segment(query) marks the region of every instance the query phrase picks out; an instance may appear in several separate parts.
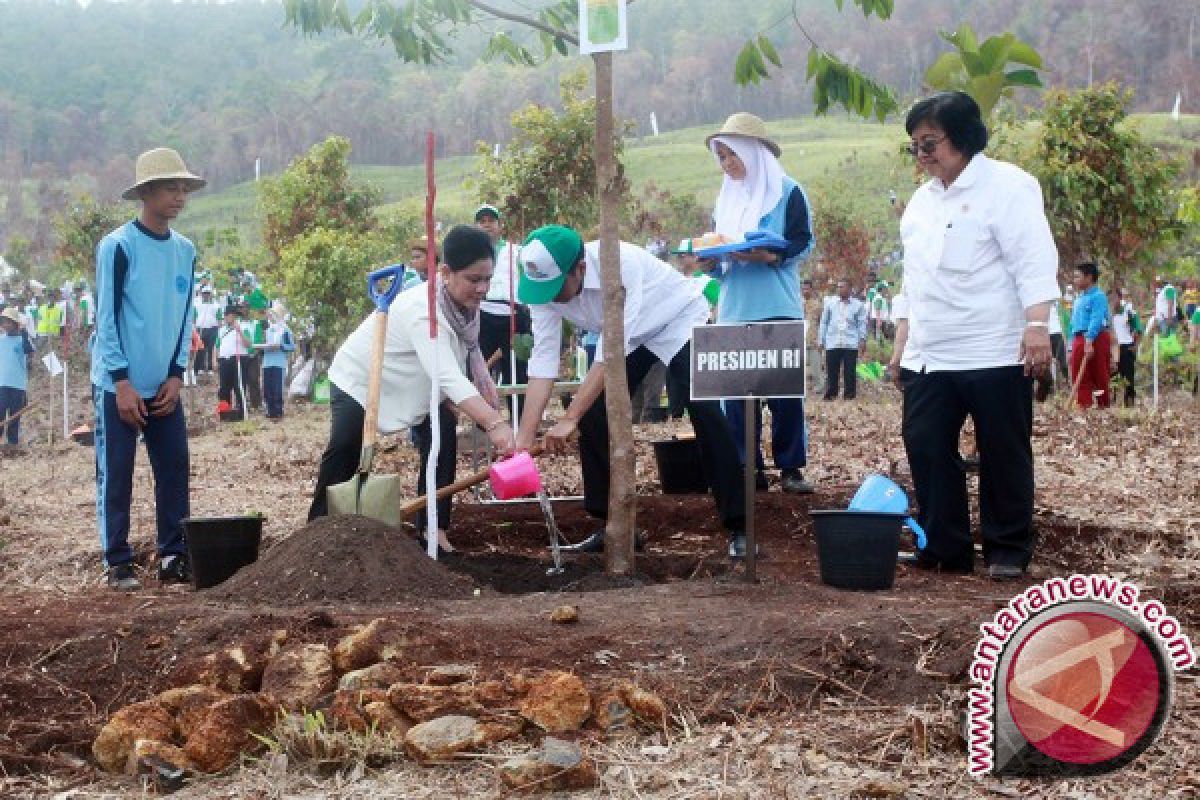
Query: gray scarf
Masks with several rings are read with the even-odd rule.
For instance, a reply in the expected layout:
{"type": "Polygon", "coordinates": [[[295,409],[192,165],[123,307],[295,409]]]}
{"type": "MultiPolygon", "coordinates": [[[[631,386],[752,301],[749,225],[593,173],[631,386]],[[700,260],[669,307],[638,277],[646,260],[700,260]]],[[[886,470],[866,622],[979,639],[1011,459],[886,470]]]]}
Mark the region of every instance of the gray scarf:
{"type": "Polygon", "coordinates": [[[437,300],[438,308],[449,326],[467,348],[466,358],[468,375],[484,400],[492,407],[498,409],[500,404],[498,391],[481,351],[479,343],[480,319],[478,311],[470,315],[458,305],[450,295],[444,281],[438,279],[437,288],[437,300]]]}

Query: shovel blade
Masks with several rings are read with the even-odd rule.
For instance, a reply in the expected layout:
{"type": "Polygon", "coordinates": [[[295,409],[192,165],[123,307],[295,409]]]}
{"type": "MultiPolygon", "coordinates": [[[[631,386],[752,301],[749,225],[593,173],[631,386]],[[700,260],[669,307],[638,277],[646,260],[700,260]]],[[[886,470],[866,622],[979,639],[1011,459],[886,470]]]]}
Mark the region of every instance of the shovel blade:
{"type": "Polygon", "coordinates": [[[369,474],[365,476],[357,474],[350,480],[327,488],[327,502],[329,515],[346,514],[356,514],[372,518],[391,526],[399,526],[403,520],[400,511],[401,486],[399,476],[387,474],[369,474]]]}

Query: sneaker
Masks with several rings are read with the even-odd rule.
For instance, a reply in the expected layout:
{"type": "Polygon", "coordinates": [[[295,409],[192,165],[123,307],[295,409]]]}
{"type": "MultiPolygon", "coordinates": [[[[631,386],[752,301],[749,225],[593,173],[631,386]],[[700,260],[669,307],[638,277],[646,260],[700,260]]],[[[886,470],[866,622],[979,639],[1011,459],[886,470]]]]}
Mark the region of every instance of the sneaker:
{"type": "MultiPolygon", "coordinates": [[[[562,547],[561,550],[582,553],[600,553],[604,551],[605,533],[605,528],[600,528],[578,544],[562,547]]],[[[640,552],[644,551],[647,538],[646,532],[638,529],[635,533],[635,551],[640,552]]]]}
{"type": "Polygon", "coordinates": [[[161,584],[176,584],[191,583],[192,577],[189,561],[187,555],[170,555],[161,558],[158,571],[158,578],[161,584]]]}
{"type": "MultiPolygon", "coordinates": [[[[744,532],[737,531],[730,531],[729,557],[736,560],[745,558],[747,551],[747,538],[744,532]]],[[[761,548],[756,543],[756,555],[761,555],[761,548]]]]}
{"type": "Polygon", "coordinates": [[[141,589],[142,585],[135,575],[134,568],[131,562],[110,567],[107,574],[107,584],[113,589],[121,591],[136,591],[141,589]]]}
{"type": "Polygon", "coordinates": [[[989,577],[996,581],[1016,580],[1026,576],[1026,569],[1017,565],[995,564],[990,564],[988,568],[989,577]]]}
{"type": "Polygon", "coordinates": [[[781,480],[782,488],[784,492],[798,494],[811,494],[816,491],[812,484],[804,480],[803,476],[800,470],[792,468],[783,470],[781,480]]]}

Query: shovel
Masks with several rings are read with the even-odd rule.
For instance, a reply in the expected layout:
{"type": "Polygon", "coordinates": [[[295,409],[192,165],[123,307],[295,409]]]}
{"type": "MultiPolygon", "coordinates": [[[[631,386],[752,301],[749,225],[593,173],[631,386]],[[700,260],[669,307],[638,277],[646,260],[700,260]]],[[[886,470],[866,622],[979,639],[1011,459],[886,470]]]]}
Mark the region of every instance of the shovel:
{"type": "Polygon", "coordinates": [[[401,487],[399,475],[371,475],[378,434],[379,406],[387,326],[388,309],[401,287],[401,265],[391,265],[368,274],[368,293],[376,308],[375,323],[360,462],[357,473],[348,481],[327,488],[327,501],[330,515],[341,514],[357,514],[372,518],[391,526],[401,525],[402,517],[400,505],[401,487]],[[392,281],[386,291],[380,291],[376,284],[390,277],[392,281]]]}

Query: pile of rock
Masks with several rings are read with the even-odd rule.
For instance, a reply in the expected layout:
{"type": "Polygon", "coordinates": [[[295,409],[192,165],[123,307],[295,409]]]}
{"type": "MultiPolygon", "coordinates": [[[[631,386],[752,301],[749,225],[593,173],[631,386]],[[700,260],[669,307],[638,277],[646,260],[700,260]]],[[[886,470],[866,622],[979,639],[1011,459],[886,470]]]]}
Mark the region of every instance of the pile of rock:
{"type": "Polygon", "coordinates": [[[546,734],[570,734],[590,725],[606,733],[639,727],[661,729],[667,725],[667,709],[659,697],[628,683],[590,690],[578,676],[564,672],[509,676],[502,680],[482,680],[472,666],[448,665],[424,671],[424,681],[402,662],[403,637],[389,634],[385,620],[377,619],[342,638],[332,649],[323,644],[290,642],[284,630],[256,642],[212,653],[181,669],[176,676],[184,685],[117,711],[92,744],[96,760],[106,770],[174,775],[219,772],[264,747],[264,741],[285,717],[320,710],[333,730],[386,736],[417,762],[428,765],[446,763],[467,752],[478,752],[498,743],[524,737],[532,743],[529,752],[503,763],[497,773],[507,786],[530,791],[591,787],[598,782],[596,765],[575,742],[546,734]]]}

